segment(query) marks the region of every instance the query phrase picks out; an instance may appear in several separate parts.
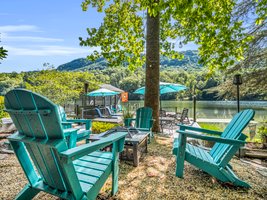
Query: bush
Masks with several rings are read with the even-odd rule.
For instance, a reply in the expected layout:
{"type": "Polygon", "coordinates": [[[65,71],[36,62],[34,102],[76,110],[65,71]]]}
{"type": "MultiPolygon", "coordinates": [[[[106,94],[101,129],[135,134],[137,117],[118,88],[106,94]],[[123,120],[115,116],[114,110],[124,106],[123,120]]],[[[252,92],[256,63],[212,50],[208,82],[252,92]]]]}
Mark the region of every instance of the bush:
{"type": "Polygon", "coordinates": [[[266,123],[262,123],[264,124],[262,125],[258,128],[258,132],[261,138],[263,143],[267,143],[267,122],[264,122],[266,123]]]}
{"type": "Polygon", "coordinates": [[[4,118],[9,117],[8,113],[4,111],[4,97],[2,96],[0,96],[0,119],[4,118]]]}
{"type": "Polygon", "coordinates": [[[123,124],[118,124],[103,122],[93,122],[92,125],[92,130],[93,134],[98,134],[104,132],[113,128],[117,126],[121,126],[123,124]]]}
{"type": "Polygon", "coordinates": [[[206,123],[202,122],[204,123],[198,123],[201,127],[201,128],[217,131],[223,131],[225,127],[225,125],[217,123],[206,123]]]}

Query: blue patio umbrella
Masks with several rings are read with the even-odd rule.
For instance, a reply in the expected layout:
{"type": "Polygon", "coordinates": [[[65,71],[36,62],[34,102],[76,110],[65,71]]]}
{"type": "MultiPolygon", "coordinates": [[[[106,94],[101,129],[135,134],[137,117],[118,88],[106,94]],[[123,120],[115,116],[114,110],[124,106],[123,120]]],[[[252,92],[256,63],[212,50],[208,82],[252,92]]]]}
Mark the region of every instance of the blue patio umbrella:
{"type": "MultiPolygon", "coordinates": [[[[187,89],[184,85],[172,83],[160,82],[160,86],[159,91],[160,91],[160,95],[163,94],[176,92],[180,92],[179,91],[187,89]]],[[[135,91],[134,90],[134,94],[139,94],[144,95],[145,93],[145,87],[142,87],[140,88],[135,91]]]]}
{"type": "Polygon", "coordinates": [[[115,92],[104,88],[103,88],[87,93],[87,96],[94,96],[92,97],[100,96],[104,96],[102,97],[107,96],[111,96],[119,94],[119,92],[115,92]]]}
{"type": "MultiPolygon", "coordinates": [[[[119,92],[117,92],[103,88],[100,88],[100,89],[87,93],[87,96],[94,97],[100,97],[113,96],[119,94],[119,92]]],[[[104,106],[105,104],[105,97],[104,99],[104,106]]],[[[103,99],[102,102],[103,104],[103,99]]]]}

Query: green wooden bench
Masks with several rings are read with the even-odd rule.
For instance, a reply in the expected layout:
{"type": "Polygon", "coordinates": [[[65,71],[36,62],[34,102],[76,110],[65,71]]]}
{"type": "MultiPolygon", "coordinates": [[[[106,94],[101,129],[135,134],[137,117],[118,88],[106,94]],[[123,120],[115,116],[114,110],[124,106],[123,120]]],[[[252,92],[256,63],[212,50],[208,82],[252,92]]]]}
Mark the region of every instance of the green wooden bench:
{"type": "Polygon", "coordinates": [[[184,162],[185,160],[190,163],[199,168],[223,182],[229,182],[237,186],[246,187],[250,187],[249,184],[239,179],[233,172],[229,162],[234,155],[240,147],[244,146],[246,137],[242,132],[243,130],[248,124],[253,117],[255,112],[250,109],[241,112],[235,115],[231,121],[227,126],[223,132],[214,131],[200,128],[192,127],[184,125],[180,125],[180,130],[178,131],[179,137],[174,140],[173,149],[173,154],[176,155],[176,176],[183,178],[184,162]],[[187,143],[187,138],[193,138],[216,142],[212,149],[209,152],[201,148],[187,143]],[[219,137],[197,134],[193,132],[197,132],[209,134],[218,135],[219,137]]]}
{"type": "Polygon", "coordinates": [[[10,136],[8,139],[14,150],[16,156],[26,176],[28,183],[15,198],[20,200],[31,199],[39,192],[43,191],[59,197],[62,199],[95,199],[106,180],[112,173],[112,194],[114,195],[118,189],[118,174],[119,170],[118,161],[118,154],[123,150],[126,133],[118,133],[114,134],[95,142],[82,145],[69,149],[66,139],[66,135],[72,137],[73,139],[77,138],[77,129],[63,129],[57,105],[40,95],[27,90],[19,89],[15,89],[7,93],[5,97],[5,106],[6,110],[10,115],[18,131],[18,132],[10,136]],[[113,144],[112,152],[102,152],[98,150],[113,144]]]}

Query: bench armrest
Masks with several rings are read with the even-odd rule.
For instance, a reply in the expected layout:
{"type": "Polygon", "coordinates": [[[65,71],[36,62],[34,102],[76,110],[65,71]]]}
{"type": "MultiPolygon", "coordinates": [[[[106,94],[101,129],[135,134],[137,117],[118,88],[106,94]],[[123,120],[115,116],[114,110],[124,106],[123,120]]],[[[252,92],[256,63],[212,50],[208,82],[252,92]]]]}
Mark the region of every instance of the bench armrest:
{"type": "Polygon", "coordinates": [[[197,134],[191,132],[181,131],[176,131],[179,133],[185,136],[186,137],[200,139],[208,141],[212,141],[222,143],[233,145],[243,146],[246,142],[244,141],[232,139],[216,137],[212,136],[209,136],[197,134]]]}
{"type": "Polygon", "coordinates": [[[105,138],[103,138],[97,141],[79,146],[62,152],[60,154],[61,159],[67,163],[80,158],[97,150],[101,149],[114,143],[117,143],[118,145],[118,152],[121,152],[123,149],[125,137],[127,134],[128,133],[119,132],[114,134],[113,134],[105,138]]]}

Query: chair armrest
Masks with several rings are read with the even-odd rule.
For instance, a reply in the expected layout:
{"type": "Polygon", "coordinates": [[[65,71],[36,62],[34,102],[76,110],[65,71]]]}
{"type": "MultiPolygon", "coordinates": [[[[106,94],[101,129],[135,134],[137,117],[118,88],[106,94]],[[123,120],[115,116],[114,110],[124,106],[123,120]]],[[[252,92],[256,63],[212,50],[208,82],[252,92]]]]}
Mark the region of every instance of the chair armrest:
{"type": "Polygon", "coordinates": [[[73,123],[69,122],[63,121],[65,122],[61,122],[61,125],[63,126],[63,130],[64,129],[72,128],[72,124],[73,123]]]}
{"type": "Polygon", "coordinates": [[[179,124],[178,125],[182,131],[189,130],[200,132],[209,134],[220,135],[223,133],[219,131],[210,130],[196,127],[189,126],[180,124],[179,124]]]}
{"type": "Polygon", "coordinates": [[[144,131],[150,131],[151,128],[136,128],[137,130],[144,131]]]}
{"type": "Polygon", "coordinates": [[[212,136],[201,135],[190,132],[182,131],[176,131],[179,133],[187,137],[192,138],[200,139],[208,141],[212,141],[222,143],[233,145],[243,146],[246,142],[244,141],[232,139],[216,137],[212,136]]]}
{"type": "Polygon", "coordinates": [[[67,129],[63,129],[63,134],[64,132],[65,137],[70,136],[72,134],[76,134],[77,136],[78,129],[73,128],[69,128],[67,129]]]}
{"type": "Polygon", "coordinates": [[[101,138],[100,140],[90,143],[73,148],[59,153],[60,157],[60,159],[67,163],[80,158],[97,150],[101,149],[114,143],[114,142],[118,142],[119,144],[118,150],[120,153],[123,149],[125,137],[127,134],[128,133],[119,132],[114,134],[113,134],[105,138],[101,138]]]}
{"type": "Polygon", "coordinates": [[[91,128],[92,122],[91,120],[87,119],[67,119],[67,122],[74,123],[84,123],[86,127],[86,130],[89,130],[91,128]]]}
{"type": "Polygon", "coordinates": [[[71,125],[72,123],[73,122],[62,121],[61,124],[66,125],[71,125]]]}

